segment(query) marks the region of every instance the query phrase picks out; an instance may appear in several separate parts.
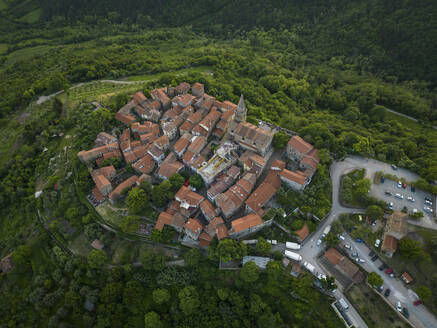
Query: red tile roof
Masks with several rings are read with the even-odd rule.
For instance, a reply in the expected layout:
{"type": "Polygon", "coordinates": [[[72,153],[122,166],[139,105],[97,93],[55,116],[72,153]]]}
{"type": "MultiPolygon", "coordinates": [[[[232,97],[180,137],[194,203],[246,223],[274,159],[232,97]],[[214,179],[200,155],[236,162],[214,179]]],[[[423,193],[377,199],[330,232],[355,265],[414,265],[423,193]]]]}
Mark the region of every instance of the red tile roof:
{"type": "Polygon", "coordinates": [[[168,179],[172,176],[177,173],[182,169],[184,165],[182,163],[178,162],[163,162],[160,166],[158,171],[158,175],[162,177],[164,177],[168,179]]]}
{"type": "Polygon", "coordinates": [[[166,212],[161,212],[155,225],[155,229],[162,231],[164,225],[170,225],[173,219],[173,215],[170,214],[166,212]]]}
{"type": "Polygon", "coordinates": [[[113,200],[116,200],[121,194],[124,189],[132,187],[135,183],[136,185],[137,177],[138,176],[131,176],[131,177],[127,179],[121,183],[109,194],[109,198],[113,200]]]}
{"type": "Polygon", "coordinates": [[[265,213],[262,209],[269,200],[274,196],[278,189],[273,186],[268,182],[264,181],[258,187],[250,196],[246,201],[246,205],[252,210],[261,216],[265,213]]]}
{"type": "Polygon", "coordinates": [[[290,171],[286,169],[283,169],[280,174],[282,178],[283,178],[289,181],[293,181],[301,185],[302,185],[305,183],[306,179],[306,175],[301,171],[290,171]]]}
{"type": "Polygon", "coordinates": [[[202,231],[203,227],[203,225],[196,219],[191,218],[185,223],[184,228],[189,230],[193,232],[194,234],[198,234],[202,231]]]}
{"type": "Polygon", "coordinates": [[[207,219],[208,221],[214,218],[216,214],[216,209],[213,205],[209,200],[205,199],[200,204],[200,208],[202,212],[207,219]]]}
{"type": "Polygon", "coordinates": [[[232,221],[232,230],[235,232],[240,232],[259,225],[263,223],[263,221],[259,215],[255,214],[250,214],[248,215],[240,218],[236,220],[232,221]]]}
{"type": "Polygon", "coordinates": [[[146,154],[146,155],[134,164],[132,166],[136,172],[148,174],[153,171],[153,169],[155,165],[155,163],[152,156],[148,154],[146,154]]]}
{"type": "Polygon", "coordinates": [[[144,92],[139,91],[133,95],[133,99],[135,103],[135,104],[139,104],[144,101],[147,100],[147,99],[143,93],[144,92]]]}
{"type": "Polygon", "coordinates": [[[308,154],[313,148],[314,147],[299,136],[295,135],[297,136],[294,136],[289,140],[288,145],[289,146],[295,149],[302,154],[308,154]]]}

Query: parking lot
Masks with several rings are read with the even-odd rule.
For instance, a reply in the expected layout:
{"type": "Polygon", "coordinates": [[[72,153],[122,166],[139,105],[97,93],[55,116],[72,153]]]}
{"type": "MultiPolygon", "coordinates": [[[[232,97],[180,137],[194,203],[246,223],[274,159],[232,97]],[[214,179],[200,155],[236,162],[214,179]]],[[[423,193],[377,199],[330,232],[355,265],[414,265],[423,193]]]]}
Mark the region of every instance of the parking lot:
{"type": "Polygon", "coordinates": [[[370,194],[374,197],[383,200],[388,203],[393,203],[393,209],[400,211],[405,207],[407,207],[409,214],[416,210],[423,213],[425,218],[432,221],[433,214],[425,210],[425,207],[431,208],[433,211],[434,205],[425,204],[425,196],[433,201],[433,196],[429,193],[417,189],[413,192],[411,189],[411,186],[407,185],[406,188],[399,187],[397,182],[387,179],[382,183],[376,184],[372,184],[370,194]],[[398,194],[404,199],[400,199],[394,195],[398,194]],[[408,197],[410,197],[415,201],[408,200],[408,197]],[[385,194],[390,191],[391,195],[385,194]]]}
{"type": "Polygon", "coordinates": [[[386,274],[384,270],[379,269],[383,263],[379,257],[376,261],[372,261],[369,255],[371,249],[366,244],[357,242],[351,238],[351,236],[346,233],[342,233],[346,240],[341,241],[340,245],[354,262],[356,262],[355,258],[361,258],[364,262],[357,263],[366,271],[369,272],[377,272],[384,279],[383,288],[381,295],[391,303],[394,308],[393,311],[396,311],[395,307],[398,301],[400,301],[402,306],[408,309],[410,315],[408,320],[416,326],[429,328],[434,327],[434,317],[423,305],[414,307],[413,302],[417,300],[418,296],[399,279],[396,277],[401,276],[402,272],[394,272],[393,276],[386,274]],[[383,296],[387,289],[391,291],[389,297],[383,296]],[[351,249],[346,249],[344,245],[350,245],[351,249]],[[351,255],[355,252],[354,256],[351,255]]]}

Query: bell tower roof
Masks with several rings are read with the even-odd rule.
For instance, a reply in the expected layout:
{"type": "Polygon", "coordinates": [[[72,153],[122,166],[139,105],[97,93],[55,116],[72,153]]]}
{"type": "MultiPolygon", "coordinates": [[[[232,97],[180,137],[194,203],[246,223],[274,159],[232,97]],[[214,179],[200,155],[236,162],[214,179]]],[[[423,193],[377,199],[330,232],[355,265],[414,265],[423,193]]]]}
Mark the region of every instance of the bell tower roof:
{"type": "Polygon", "coordinates": [[[242,122],[246,121],[247,111],[247,109],[244,101],[243,94],[241,94],[240,98],[236,112],[235,116],[235,120],[238,122],[242,122]]]}

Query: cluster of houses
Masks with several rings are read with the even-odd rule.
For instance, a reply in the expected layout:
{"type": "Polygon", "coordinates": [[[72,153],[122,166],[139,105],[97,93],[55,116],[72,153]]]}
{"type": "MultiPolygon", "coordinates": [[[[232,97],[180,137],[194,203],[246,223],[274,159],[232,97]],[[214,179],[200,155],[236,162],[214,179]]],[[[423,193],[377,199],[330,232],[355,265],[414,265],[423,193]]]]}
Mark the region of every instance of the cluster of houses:
{"type": "Polygon", "coordinates": [[[316,172],[319,159],[315,148],[298,136],[293,136],[287,144],[286,156],[297,165],[298,170],[288,170],[285,162],[279,159],[270,160],[273,153],[272,142],[275,131],[266,126],[258,127],[246,121],[247,109],[242,95],[237,105],[228,101],[221,102],[204,92],[204,84],[183,82],[177,86],[151,90],[149,99],[141,91],[134,94],[131,100],[117,112],[116,119],[126,127],[118,138],[104,132],[98,134],[94,149],[78,152],[79,159],[88,164],[96,163],[99,169],[89,169],[96,186],[91,195],[100,202],[106,199],[114,203],[123,195],[123,191],[145,181],[152,181],[152,175],[156,179],[165,180],[183,170],[200,174],[206,187],[206,193],[201,194],[185,185],[178,191],[166,210],[159,215],[155,228],[161,230],[167,225],[184,234],[189,240],[206,247],[213,238],[239,238],[260,229],[268,223],[262,220],[265,209],[282,183],[297,190],[303,190],[316,172]],[[136,174],[115,185],[116,169],[111,165],[104,165],[114,158],[119,158],[131,165],[136,174]]]}

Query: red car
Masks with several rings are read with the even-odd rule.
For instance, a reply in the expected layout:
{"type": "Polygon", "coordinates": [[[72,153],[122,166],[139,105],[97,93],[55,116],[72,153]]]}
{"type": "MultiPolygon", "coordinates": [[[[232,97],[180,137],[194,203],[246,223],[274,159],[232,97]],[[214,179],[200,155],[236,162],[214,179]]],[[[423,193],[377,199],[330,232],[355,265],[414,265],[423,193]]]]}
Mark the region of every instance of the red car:
{"type": "Polygon", "coordinates": [[[421,300],[416,300],[418,301],[414,301],[413,304],[414,306],[418,306],[418,305],[422,304],[421,300]]]}
{"type": "Polygon", "coordinates": [[[402,186],[402,188],[406,189],[406,187],[407,187],[405,183],[403,183],[402,186]]]}
{"type": "Polygon", "coordinates": [[[389,268],[385,270],[385,273],[389,275],[389,274],[393,273],[393,269],[391,268],[389,268]]]}
{"type": "Polygon", "coordinates": [[[184,184],[184,185],[186,188],[189,184],[189,179],[187,179],[184,184]]]}

